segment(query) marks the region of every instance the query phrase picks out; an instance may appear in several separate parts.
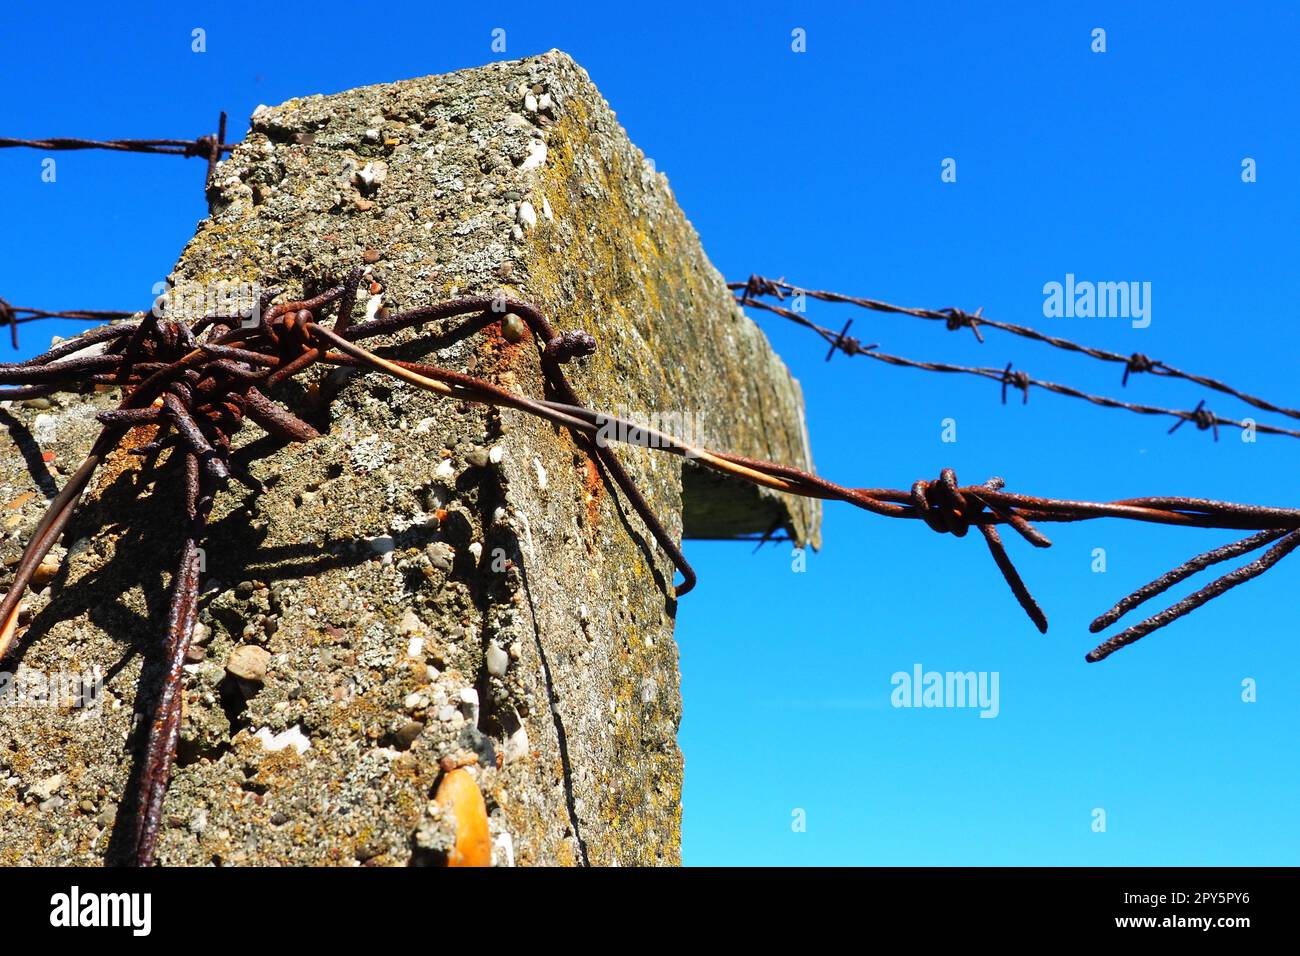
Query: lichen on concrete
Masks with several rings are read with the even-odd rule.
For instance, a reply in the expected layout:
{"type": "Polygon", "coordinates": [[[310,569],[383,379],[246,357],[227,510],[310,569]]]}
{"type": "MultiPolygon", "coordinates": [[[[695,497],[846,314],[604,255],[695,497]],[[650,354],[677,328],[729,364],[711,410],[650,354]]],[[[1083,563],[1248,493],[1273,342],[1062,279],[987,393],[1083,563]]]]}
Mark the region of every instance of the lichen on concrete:
{"type": "MultiPolygon", "coordinates": [[[[450,402],[391,379],[316,368],[274,395],[326,433],[314,442],[278,448],[250,426],[239,438],[265,493],[231,490],[219,497],[207,540],[199,643],[186,668],[184,727],[158,855],[163,865],[440,863],[450,848],[452,823],[433,797],[442,757],[465,759],[486,799],[497,864],[671,864],[679,861],[682,761],[675,737],[681,714],[671,564],[626,501],[569,434],[520,413],[450,402]]],[[[399,310],[465,294],[506,294],[537,303],[560,329],[587,328],[600,350],[571,366],[570,380],[594,407],[688,427],[700,443],[811,468],[798,386],[730,297],[666,184],[631,143],[584,72],[561,52],[540,57],[259,108],[248,137],[216,171],[206,218],[169,276],[175,318],[217,283],[255,283],[294,296],[326,286],[364,262],[382,292],[357,310],[399,310]]],[[[80,712],[65,705],[0,707],[0,863],[91,864],[122,857],[128,787],[156,681],[170,572],[179,544],[181,496],[174,468],[147,473],[124,451],[104,467],[23,613],[18,675],[101,671],[106,690],[101,711],[80,712]]],[[[96,432],[94,413],[121,398],[105,392],[0,406],[0,589],[48,500],[80,461],[96,432]]],[[[702,481],[681,459],[645,448],[617,450],[673,534],[742,534],[783,524],[797,540],[816,542],[816,504],[728,482],[702,481]]],[[[531,395],[543,393],[534,343],[509,341],[493,320],[469,331],[447,322],[386,341],[390,353],[461,369],[531,395]]]]}

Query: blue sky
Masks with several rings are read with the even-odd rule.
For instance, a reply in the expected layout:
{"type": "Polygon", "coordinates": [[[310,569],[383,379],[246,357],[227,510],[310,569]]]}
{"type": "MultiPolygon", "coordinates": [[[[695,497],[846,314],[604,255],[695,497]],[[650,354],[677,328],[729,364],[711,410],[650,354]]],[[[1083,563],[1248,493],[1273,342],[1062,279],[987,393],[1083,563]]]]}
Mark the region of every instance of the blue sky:
{"type": "MultiPolygon", "coordinates": [[[[666,175],[717,267],[732,279],[756,272],[916,306],[961,306],[1125,353],[1139,351],[1297,406],[1297,182],[1300,16],[1293,5],[1114,4],[716,5],[665,3],[581,14],[553,5],[224,4],[6,6],[0,17],[6,95],[0,103],[0,134],[184,138],[208,131],[222,107],[238,133],[256,104],[490,62],[491,30],[505,28],[509,58],[561,47],[586,67],[635,141],[666,175]],[[1121,319],[1043,318],[1043,284],[1065,278],[1152,283],[1152,325],[1142,330],[1121,319]],[[192,28],[207,30],[207,53],[190,52],[192,28]],[[1258,182],[1241,182],[1243,158],[1256,160],[1258,182]],[[957,182],[940,181],[943,159],[957,160],[957,182]],[[806,30],[807,52],[791,51],[793,29],[806,30]],[[1091,52],[1096,27],[1106,30],[1106,52],[1091,52]]],[[[702,583],[679,607],[686,766],[683,855],[688,864],[1294,864],[1300,861],[1296,559],[1101,664],[1085,665],[1091,617],[1172,565],[1231,538],[1231,533],[1127,526],[1111,521],[1049,528],[1052,550],[1007,544],[1053,625],[1043,637],[1023,618],[977,538],[959,540],[834,505],[826,510],[824,549],[795,574],[787,545],[689,544],[702,583]],[[998,672],[1000,713],[891,707],[891,674],[925,670],[998,672]],[[1091,571],[1093,549],[1106,549],[1107,572],[1091,571]],[[1241,701],[1245,678],[1257,681],[1258,701],[1241,701]],[[1106,832],[1092,832],[1095,807],[1106,810],[1106,832]]],[[[1098,500],[1162,492],[1296,506],[1300,441],[1201,432],[1040,393],[1001,406],[997,385],[836,358],[798,330],[758,317],[804,387],[815,459],[822,474],[850,485],[904,487],[949,465],[970,484],[1000,474],[1014,491],[1098,500]],[[957,442],[941,442],[942,419],[956,419],[957,442]]],[[[200,161],[90,153],[60,155],[57,187],[39,181],[39,152],[0,150],[2,294],[14,303],[59,308],[140,308],[203,214],[200,161]]],[[[1119,370],[989,331],[985,345],[927,322],[861,314],[854,331],[897,355],[1021,369],[1106,394],[1120,394],[1119,370]]],[[[1191,385],[1138,375],[1120,397],[1189,409],[1201,398],[1230,418],[1250,410],[1191,385]]],[[[55,330],[27,326],[25,355],[55,330]]],[[[830,326],[849,314],[823,305],[810,314],[830,326]]]]}

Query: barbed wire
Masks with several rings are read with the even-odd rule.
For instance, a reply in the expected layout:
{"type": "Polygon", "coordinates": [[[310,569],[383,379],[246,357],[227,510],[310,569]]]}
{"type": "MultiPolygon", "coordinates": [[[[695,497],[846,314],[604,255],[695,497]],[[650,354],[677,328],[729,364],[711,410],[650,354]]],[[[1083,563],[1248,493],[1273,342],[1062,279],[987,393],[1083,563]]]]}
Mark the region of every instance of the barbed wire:
{"type": "Polygon", "coordinates": [[[217,132],[189,140],[167,139],[128,139],[100,140],[66,137],[31,139],[0,137],[0,148],[30,148],[48,151],[61,151],[94,149],[145,154],[174,155],[207,159],[207,173],[206,182],[210,182],[216,165],[224,155],[233,150],[235,144],[226,142],[227,114],[223,110],[219,115],[217,132]]]}
{"type": "Polygon", "coordinates": [[[820,290],[807,290],[784,281],[752,275],[748,281],[727,283],[739,304],[770,312],[818,334],[829,347],[827,360],[838,351],[850,356],[862,356],[891,365],[935,372],[974,375],[1001,383],[1004,405],[1008,388],[1020,389],[1024,403],[1032,386],[1103,407],[1121,409],[1140,414],[1172,417],[1178,419],[1169,430],[1170,434],[1186,422],[1192,422],[1201,430],[1212,430],[1217,441],[1220,425],[1300,439],[1300,430],[1220,416],[1206,408],[1203,400],[1191,411],[1130,402],[1091,393],[1063,384],[1034,378],[1022,371],[1014,371],[1011,362],[1001,369],[916,360],[880,352],[877,345],[863,345],[860,340],[847,334],[853,323],[851,318],[838,333],[814,322],[801,313],[762,300],[761,296],[772,296],[783,302],[787,296],[803,296],[831,303],[847,304],[878,312],[905,315],[931,321],[944,321],[949,331],[969,327],[982,345],[984,340],[979,328],[989,327],[1102,361],[1124,364],[1123,386],[1132,373],[1148,372],[1165,377],[1183,379],[1232,396],[1260,409],[1300,419],[1300,411],[1276,404],[1207,376],[1187,372],[1139,353],[1126,355],[1085,345],[1024,326],[986,318],[979,309],[974,314],[953,307],[939,310],[904,307],[876,300],[820,290]]]}
{"type": "Polygon", "coordinates": [[[42,319],[100,323],[130,318],[136,312],[108,310],[77,310],[51,311],[35,308],[13,306],[4,299],[0,297],[0,327],[9,326],[11,345],[16,351],[19,347],[18,325],[42,319]]]}
{"type": "MultiPolygon", "coordinates": [[[[99,140],[65,137],[34,139],[0,137],[0,148],[30,148],[48,151],[60,151],[94,149],[143,154],[174,155],[207,159],[207,172],[205,183],[210,183],[218,161],[234,149],[235,144],[226,142],[228,115],[223,110],[219,115],[216,132],[190,140],[164,139],[131,139],[99,140]]],[[[19,347],[18,324],[41,319],[100,322],[129,317],[135,313],[129,312],[84,310],[62,311],[15,307],[0,297],[0,327],[8,326],[11,346],[16,351],[19,347]]]]}
{"type": "MultiPolygon", "coordinates": [[[[9,324],[12,346],[18,348],[18,325],[41,318],[114,323],[91,330],[24,362],[0,364],[0,401],[34,398],[93,385],[122,387],[121,405],[97,416],[104,427],[84,462],[55,496],[22,554],[0,607],[0,661],[17,641],[21,599],[42,561],[64,531],[95,471],[132,427],[154,427],[154,440],[133,450],[153,461],[166,449],[179,457],[185,468],[185,511],[189,526],[173,586],[168,619],[168,673],[150,725],[145,767],[139,781],[141,817],[135,836],[137,863],[152,862],[181,720],[182,665],[197,615],[199,548],[214,494],[232,478],[256,490],[261,484],[231,458],[232,437],[246,417],[286,442],[320,438],[317,430],[267,398],[277,385],[317,364],[381,372],[445,397],[523,411],[571,431],[619,488],[683,578],[674,596],[688,594],[697,578],[680,549],[604,440],[648,446],[743,481],[802,497],[841,501],[883,517],[923,521],[933,531],[961,538],[975,527],[1016,600],[1042,634],[1049,624],[1006,550],[997,526],[1007,525],[1035,548],[1052,544],[1034,524],[1115,518],[1146,523],[1252,531],[1250,536],[1194,557],[1127,595],[1089,625],[1094,634],[1165,590],[1212,565],[1268,548],[1263,555],[1215,579],[1209,585],[1103,641],[1085,656],[1098,662],[1270,569],[1300,545],[1300,510],[1185,497],[1148,497],[1096,503],[1007,493],[1002,477],[962,487],[952,469],[903,489],[845,487],[789,465],[701,448],[650,426],[592,409],[579,398],[561,366],[596,350],[595,338],[583,331],[557,333],[544,314],[527,303],[496,298],[462,298],[354,324],[351,315],[363,270],[355,269],[345,282],[321,295],[264,309],[253,327],[232,316],[208,316],[191,325],[133,313],[95,310],[52,311],[15,307],[0,299],[0,325],[9,324]],[[504,323],[510,314],[528,326],[538,350],[549,398],[529,398],[482,379],[437,366],[388,358],[358,342],[443,320],[479,315],[504,323]],[[334,311],[331,327],[320,324],[334,311]]],[[[951,330],[968,327],[981,344],[985,326],[1125,367],[1122,385],[1138,371],[1185,379],[1275,413],[1300,419],[1299,412],[1135,353],[1128,357],[957,309],[919,310],[755,277],[729,285],[741,304],[767,310],[815,332],[829,345],[828,360],[838,351],[904,367],[984,377],[1001,383],[1003,404],[1011,387],[1027,402],[1031,386],[1105,407],[1176,418],[1170,433],[1189,420],[1203,430],[1229,426],[1300,438],[1300,431],[1224,418],[1199,405],[1188,411],[1124,402],[1029,376],[1022,371],[919,361],[887,354],[848,335],[852,319],[837,333],[760,297],[795,295],[942,322],[951,330]]],[[[19,147],[54,151],[92,149],[206,158],[208,183],[221,157],[230,151],[223,111],[216,134],[189,140],[0,139],[0,148],[19,147]]],[[[773,529],[750,541],[792,540],[773,529]]]]}
{"type": "Polygon", "coordinates": [[[917,480],[909,490],[844,487],[792,466],[701,448],[649,426],[588,408],[567,378],[565,365],[595,352],[599,343],[585,330],[558,332],[543,313],[524,301],[482,297],[457,299],[353,324],[352,314],[365,270],[356,267],[344,282],[314,297],[272,305],[268,292],[255,324],[245,324],[242,316],[211,315],[189,324],[145,314],[140,321],[101,326],[25,362],[0,365],[1,400],[38,390],[65,391],[92,385],[117,385],[124,390],[119,405],[96,416],[103,427],[84,460],[51,502],[33,531],[0,605],[0,661],[17,646],[21,600],[53,545],[63,534],[93,476],[132,428],[150,428],[150,441],[131,449],[152,467],[164,451],[183,465],[186,532],[169,600],[166,641],[167,669],[148,724],[145,755],[136,783],[135,862],[146,867],[153,861],[182,720],[183,665],[198,617],[201,551],[215,495],[233,478],[257,493],[263,486],[233,454],[236,435],[247,418],[279,441],[306,442],[322,437],[315,427],[269,398],[280,383],[318,364],[383,373],[449,399],[517,410],[561,426],[619,488],[684,581],[673,590],[678,599],[694,587],[696,574],[611,447],[608,439],[674,454],[728,476],[794,495],[846,502],[880,516],[920,520],[937,533],[963,537],[975,527],[1014,597],[1041,633],[1049,623],[1008,555],[997,526],[1008,525],[1035,548],[1052,545],[1034,522],[1074,522],[1109,517],[1157,524],[1249,530],[1253,535],[1197,556],[1131,593],[1091,623],[1094,634],[1167,588],[1208,567],[1270,546],[1262,556],[1227,573],[1191,595],[1106,639],[1085,656],[1098,662],[1271,568],[1300,544],[1300,510],[1182,497],[1150,497],[1107,502],[1070,501],[1008,493],[997,476],[975,486],[960,486],[953,469],[943,469],[937,481],[917,480]],[[549,397],[533,398],[462,372],[383,356],[360,342],[451,319],[521,338],[531,333],[549,397]]]}
{"type": "MultiPolygon", "coordinates": [[[[650,426],[586,407],[566,378],[561,364],[594,351],[596,340],[584,332],[557,333],[542,314],[526,303],[485,297],[458,299],[354,324],[341,314],[332,329],[320,324],[320,316],[336,303],[351,301],[353,287],[339,287],[315,298],[272,308],[256,327],[244,328],[234,318],[208,317],[190,326],[146,315],[141,321],[102,326],[23,363],[0,364],[0,400],[31,396],[34,390],[58,391],[85,384],[108,385],[136,382],[123,406],[122,421],[158,417],[144,401],[175,379],[178,395],[190,395],[206,378],[208,397],[234,393],[261,425],[271,414],[265,401],[249,401],[251,381],[267,391],[316,363],[380,371],[447,397],[516,409],[548,420],[586,438],[685,579],[676,594],[685,595],[694,584],[696,575],[602,438],[644,445],[691,459],[696,465],[797,496],[842,501],[884,517],[921,520],[934,531],[961,537],[976,528],[1016,599],[1041,632],[1048,622],[1009,558],[996,526],[1006,524],[1036,548],[1051,545],[1034,524],[1116,518],[1148,523],[1257,532],[1250,537],[1199,556],[1126,597],[1092,625],[1098,631],[1168,587],[1213,564],[1271,545],[1265,556],[1218,579],[1208,587],[1100,644],[1087,658],[1097,661],[1268,569],[1300,543],[1300,510],[1185,497],[1160,496],[1097,503],[1007,493],[1000,477],[978,485],[960,486],[952,469],[944,469],[937,481],[916,481],[910,489],[848,488],[792,466],[701,448],[650,426]],[[447,319],[476,315],[497,319],[503,308],[524,320],[540,344],[548,384],[559,400],[526,398],[481,379],[432,365],[388,359],[361,346],[358,342],[447,319]],[[181,360],[148,360],[147,352],[185,354],[181,360]]],[[[13,592],[0,610],[0,618],[13,609],[13,592]]]]}
{"type": "Polygon", "coordinates": [[[147,154],[176,155],[188,158],[198,157],[207,159],[209,177],[217,161],[225,154],[233,150],[234,144],[225,142],[227,115],[223,110],[219,115],[217,132],[189,140],[167,139],[132,139],[98,140],[69,137],[30,139],[0,137],[0,148],[31,148],[49,151],[60,151],[94,149],[147,154]]]}

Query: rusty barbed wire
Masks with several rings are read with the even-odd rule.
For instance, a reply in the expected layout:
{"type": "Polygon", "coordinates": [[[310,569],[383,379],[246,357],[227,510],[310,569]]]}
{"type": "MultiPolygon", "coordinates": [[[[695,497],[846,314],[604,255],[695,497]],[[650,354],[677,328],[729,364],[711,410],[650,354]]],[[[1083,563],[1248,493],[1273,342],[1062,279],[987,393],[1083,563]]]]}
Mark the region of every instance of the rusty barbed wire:
{"type": "Polygon", "coordinates": [[[18,325],[42,319],[101,323],[130,318],[136,312],[111,310],[79,310],[49,311],[43,309],[13,306],[4,299],[0,297],[0,328],[8,326],[11,345],[14,350],[19,349],[18,325]]]}
{"type": "Polygon", "coordinates": [[[216,165],[224,155],[233,150],[235,144],[226,142],[227,114],[223,110],[219,115],[217,132],[189,140],[165,139],[130,139],[100,140],[66,137],[31,139],[0,137],[0,148],[30,148],[48,151],[61,151],[94,149],[145,154],[176,155],[188,158],[203,158],[207,160],[207,176],[205,182],[210,182],[216,165]]]}
{"type": "Polygon", "coordinates": [[[837,333],[792,310],[761,300],[764,295],[783,301],[788,296],[803,296],[830,303],[848,304],[882,313],[900,314],[931,321],[942,321],[950,331],[969,327],[980,344],[985,342],[979,328],[988,327],[1102,361],[1124,364],[1122,385],[1126,385],[1131,374],[1144,372],[1189,381],[1234,397],[1262,410],[1300,419],[1300,410],[1281,406],[1210,377],[1182,370],[1139,353],[1128,355],[1085,345],[1020,325],[986,318],[980,309],[973,314],[957,308],[927,309],[900,306],[872,299],[819,290],[812,290],[753,274],[747,281],[727,283],[739,304],[770,312],[818,334],[829,345],[828,361],[837,350],[849,356],[863,356],[891,365],[935,372],[975,375],[1001,383],[1003,404],[1009,387],[1020,390],[1025,403],[1031,386],[1060,395],[1080,399],[1102,407],[1121,409],[1140,414],[1172,417],[1179,420],[1169,429],[1170,434],[1187,421],[1193,423],[1201,430],[1212,430],[1217,441],[1220,425],[1300,439],[1300,430],[1224,417],[1207,409],[1203,400],[1192,410],[1179,410],[1120,400],[1090,393],[1063,384],[1037,379],[1009,364],[1002,369],[923,361],[882,353],[875,344],[864,346],[860,340],[848,335],[852,319],[837,333]]]}
{"type": "MultiPolygon", "coordinates": [[[[485,298],[457,300],[343,327],[346,336],[318,325],[313,312],[344,298],[338,290],[297,305],[298,324],[311,326],[307,335],[334,347],[298,345],[290,360],[277,355],[287,347],[274,334],[285,313],[273,312],[269,326],[262,320],[270,344],[255,349],[246,344],[257,336],[210,316],[191,326],[147,316],[141,321],[100,327],[24,363],[0,365],[0,384],[17,387],[0,389],[0,399],[19,398],[36,389],[59,390],[79,381],[100,385],[123,384],[123,374],[162,376],[181,374],[166,363],[142,361],[139,343],[156,338],[170,349],[191,348],[191,364],[210,363],[226,389],[253,381],[266,381],[266,389],[318,362],[376,369],[445,395],[527,411],[590,437],[604,424],[617,424],[672,454],[685,455],[708,467],[792,494],[844,501],[886,517],[922,519],[934,530],[964,536],[972,525],[980,530],[1017,596],[1041,629],[1045,627],[998,541],[985,533],[1006,523],[1037,548],[1051,544],[1030,522],[1065,522],[1107,517],[1186,526],[1286,532],[1300,527],[1300,511],[1177,497],[1133,499],[1107,503],[1081,502],[1007,494],[999,478],[978,486],[958,487],[954,473],[944,470],[938,482],[918,482],[909,490],[847,488],[791,467],[693,447],[675,436],[584,407],[559,369],[560,363],[595,350],[595,341],[586,332],[555,333],[542,316],[525,303],[509,301],[506,306],[523,315],[545,345],[543,353],[561,401],[524,399],[479,379],[424,364],[384,360],[357,345],[356,341],[456,316],[490,312],[499,302],[485,298]],[[97,354],[76,355],[97,343],[107,346],[97,354]],[[200,344],[195,334],[217,334],[216,338],[200,344]]],[[[687,579],[677,593],[685,594],[695,578],[663,527],[642,502],[636,507],[687,579]]],[[[250,414],[270,415],[262,402],[243,396],[250,414]]]]}
{"type": "MultiPolygon", "coordinates": [[[[166,139],[131,139],[101,140],[67,137],[36,139],[0,137],[0,148],[29,148],[50,151],[64,151],[94,149],[122,152],[204,158],[208,162],[205,184],[211,182],[217,163],[234,149],[235,144],[226,142],[228,115],[224,110],[219,115],[216,132],[188,140],[166,139]]],[[[11,346],[16,351],[19,347],[18,324],[43,319],[101,322],[128,317],[136,313],[126,312],[86,310],[60,311],[14,307],[0,297],[0,327],[8,326],[11,346]]]]}
{"type": "MultiPolygon", "coordinates": [[[[265,292],[256,322],[246,325],[244,316],[209,315],[189,325],[147,313],[138,321],[101,326],[25,362],[0,364],[1,400],[92,385],[118,385],[125,391],[120,405],[97,416],[103,427],[87,456],[40,518],[0,606],[0,661],[17,645],[21,601],[38,568],[65,530],[93,476],[132,428],[152,428],[148,443],[129,449],[153,468],[164,451],[183,465],[186,531],[168,605],[164,684],[154,706],[138,788],[134,851],[137,864],[149,865],[154,856],[182,718],[183,664],[198,615],[201,545],[215,496],[232,478],[257,492],[263,485],[233,456],[234,437],[246,419],[283,442],[307,442],[321,436],[313,426],[269,398],[278,384],[318,364],[380,372],[450,399],[519,410],[567,429],[623,493],[684,580],[673,592],[679,598],[695,585],[696,575],[609,445],[608,439],[678,455],[701,467],[792,495],[845,502],[881,516],[922,521],[935,532],[961,538],[975,527],[1017,601],[1041,633],[1049,624],[1008,554],[998,529],[1005,524],[1035,548],[1052,545],[1034,523],[1118,518],[1148,523],[1251,531],[1249,537],[1198,556],[1127,596],[1091,624],[1096,633],[1140,604],[1207,567],[1272,545],[1263,556],[1220,577],[1201,590],[1100,643],[1085,659],[1097,662],[1271,568],[1300,544],[1300,510],[1182,497],[1148,497],[1096,503],[1010,494],[1001,478],[961,487],[952,468],[904,489],[848,488],[792,466],[701,448],[655,428],[587,407],[568,380],[563,366],[596,351],[596,338],[582,330],[558,332],[543,313],[526,302],[496,297],[461,298],[353,324],[352,314],[365,271],[357,267],[344,282],[314,297],[271,305],[278,292],[265,292]],[[450,368],[384,357],[359,342],[454,318],[498,328],[503,339],[513,316],[517,340],[531,331],[550,398],[532,398],[450,368]]],[[[372,279],[371,294],[383,290],[372,279]]],[[[837,337],[841,349],[848,329],[837,337]]]]}

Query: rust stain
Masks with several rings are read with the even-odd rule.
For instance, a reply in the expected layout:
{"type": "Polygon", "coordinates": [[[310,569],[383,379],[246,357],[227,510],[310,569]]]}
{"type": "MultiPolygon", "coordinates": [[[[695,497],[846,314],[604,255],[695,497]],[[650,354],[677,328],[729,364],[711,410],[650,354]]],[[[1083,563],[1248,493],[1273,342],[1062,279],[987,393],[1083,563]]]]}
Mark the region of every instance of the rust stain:
{"type": "Polygon", "coordinates": [[[531,345],[531,335],[527,335],[517,343],[511,343],[504,337],[502,328],[503,318],[492,322],[483,327],[477,353],[480,363],[480,372],[487,372],[481,376],[498,383],[496,376],[504,372],[516,369],[525,356],[523,350],[525,343],[531,345]]]}
{"type": "Polygon", "coordinates": [[[139,468],[141,461],[140,457],[130,453],[131,449],[140,447],[149,443],[155,438],[158,428],[154,425],[146,425],[129,430],[100,468],[96,483],[97,488],[107,487],[128,471],[133,471],[139,468]]]}
{"type": "Polygon", "coordinates": [[[604,488],[600,473],[596,463],[592,456],[586,455],[583,460],[584,472],[584,487],[588,527],[594,532],[598,525],[600,512],[600,503],[604,488]]]}

